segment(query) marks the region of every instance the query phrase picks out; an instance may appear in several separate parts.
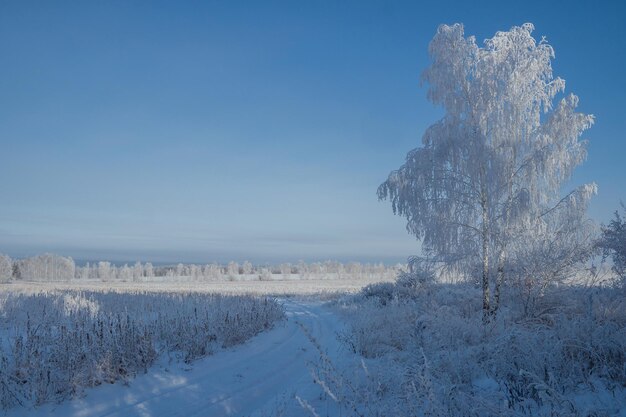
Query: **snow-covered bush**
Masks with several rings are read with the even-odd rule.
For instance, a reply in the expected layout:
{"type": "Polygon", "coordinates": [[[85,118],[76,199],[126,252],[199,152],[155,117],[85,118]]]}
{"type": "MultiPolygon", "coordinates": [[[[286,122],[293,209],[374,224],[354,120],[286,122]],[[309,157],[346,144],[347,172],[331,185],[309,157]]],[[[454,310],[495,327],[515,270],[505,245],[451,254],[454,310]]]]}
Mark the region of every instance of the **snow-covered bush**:
{"type": "Polygon", "coordinates": [[[421,258],[413,257],[409,259],[408,267],[409,265],[408,271],[401,271],[398,275],[396,282],[395,289],[396,297],[400,299],[413,298],[417,296],[416,292],[423,292],[428,290],[436,281],[436,273],[433,265],[421,258]]]}
{"type": "Polygon", "coordinates": [[[0,348],[0,406],[5,409],[17,405],[36,405],[51,401],[59,401],[81,392],[83,388],[132,378],[135,374],[146,371],[159,355],[165,352],[187,362],[212,353],[216,349],[241,343],[260,332],[271,327],[284,317],[282,307],[272,299],[247,296],[229,296],[195,293],[118,292],[74,291],[66,290],[29,293],[7,292],[0,293],[0,318],[2,337],[0,348]]]}
{"type": "Polygon", "coordinates": [[[382,282],[370,284],[364,287],[361,292],[361,296],[368,300],[375,300],[382,305],[386,305],[392,303],[400,303],[404,300],[410,300],[416,297],[418,292],[427,292],[431,285],[435,283],[435,274],[433,269],[425,263],[419,262],[413,262],[413,259],[409,263],[409,271],[400,271],[395,284],[391,282],[382,282]]]}
{"type": "Polygon", "coordinates": [[[370,284],[364,287],[361,293],[364,298],[369,299],[374,299],[378,301],[381,305],[385,305],[392,301],[395,295],[395,287],[392,283],[384,282],[378,283],[370,284]]]}
{"type": "Polygon", "coordinates": [[[548,288],[536,307],[543,312],[531,317],[525,314],[523,303],[511,293],[498,317],[485,326],[481,318],[480,289],[467,284],[457,285],[437,284],[428,286],[428,291],[414,291],[411,298],[397,298],[403,282],[382,291],[367,290],[338,302],[335,307],[349,322],[349,330],[340,337],[349,349],[363,357],[365,367],[356,375],[329,372],[329,364],[320,363],[318,375],[344,404],[359,404],[355,415],[442,416],[475,416],[496,415],[507,416],[536,415],[540,416],[617,415],[620,410],[626,410],[626,300],[612,288],[563,286],[548,288]],[[378,302],[380,295],[395,294],[385,303],[378,302]]]}

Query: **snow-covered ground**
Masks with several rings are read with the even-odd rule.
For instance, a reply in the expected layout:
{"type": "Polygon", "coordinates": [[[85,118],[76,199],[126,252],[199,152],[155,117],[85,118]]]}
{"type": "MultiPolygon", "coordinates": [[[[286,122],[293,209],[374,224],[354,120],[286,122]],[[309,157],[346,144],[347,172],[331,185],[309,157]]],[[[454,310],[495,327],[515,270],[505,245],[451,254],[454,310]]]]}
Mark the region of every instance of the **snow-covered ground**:
{"type": "Polygon", "coordinates": [[[321,356],[310,339],[314,338],[334,362],[344,364],[357,359],[338,342],[337,335],[343,326],[337,316],[321,302],[287,299],[284,303],[288,319],[277,325],[274,329],[259,335],[242,345],[222,351],[188,365],[163,358],[144,375],[139,376],[126,385],[119,383],[88,389],[84,397],[57,404],[49,404],[33,409],[16,408],[9,410],[7,416],[111,417],[132,416],[142,417],[241,416],[296,416],[309,414],[298,400],[309,405],[322,415],[335,415],[334,402],[326,400],[323,391],[313,380],[311,369],[321,356]]]}
{"type": "Polygon", "coordinates": [[[219,347],[210,355],[186,364],[175,353],[163,353],[147,372],[131,379],[84,390],[80,396],[56,404],[49,402],[37,408],[11,407],[6,416],[102,417],[139,416],[328,416],[493,416],[626,416],[624,302],[617,289],[598,287],[557,287],[536,304],[534,316],[525,316],[522,304],[507,292],[507,307],[489,324],[482,323],[479,290],[470,284],[446,284],[422,283],[416,286],[411,281],[401,280],[396,284],[382,283],[368,287],[354,295],[323,297],[316,295],[280,297],[287,319],[277,321],[273,327],[234,347],[219,347]]]}
{"type": "Polygon", "coordinates": [[[6,285],[5,289],[30,291],[37,290],[79,290],[98,291],[102,290],[129,291],[142,291],[163,292],[176,291],[230,294],[288,295],[333,294],[351,292],[356,292],[367,285],[383,281],[388,282],[394,281],[395,277],[376,276],[372,277],[334,279],[329,277],[301,279],[277,280],[264,281],[254,280],[218,281],[197,281],[170,279],[162,279],[143,282],[104,282],[96,280],[87,281],[77,280],[66,282],[34,282],[14,281],[6,285]]]}

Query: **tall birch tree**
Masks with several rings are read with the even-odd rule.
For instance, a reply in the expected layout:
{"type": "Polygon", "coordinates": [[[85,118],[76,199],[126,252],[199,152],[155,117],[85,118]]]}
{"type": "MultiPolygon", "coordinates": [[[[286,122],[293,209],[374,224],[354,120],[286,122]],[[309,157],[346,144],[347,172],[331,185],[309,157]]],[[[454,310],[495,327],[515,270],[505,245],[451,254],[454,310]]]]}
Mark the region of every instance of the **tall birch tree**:
{"type": "Polygon", "coordinates": [[[441,25],[429,46],[432,62],[421,77],[428,86],[428,100],[444,109],[445,115],[425,131],[421,147],[409,151],[403,165],[378,187],[378,199],[389,199],[395,214],[406,217],[408,231],[421,240],[424,254],[464,273],[478,273],[482,284],[484,318],[496,311],[500,302],[500,288],[505,279],[506,264],[512,242],[521,234],[527,237],[528,231],[545,229],[553,211],[585,210],[587,201],[595,191],[595,184],[584,185],[561,197],[562,185],[586,156],[585,143],[580,135],[593,124],[593,116],[577,112],[578,98],[571,93],[554,104],[556,96],[565,90],[565,80],[553,76],[552,67],[555,52],[543,37],[538,43],[532,36],[534,26],[528,23],[497,34],[479,47],[473,36],[465,37],[462,24],[441,25]]]}

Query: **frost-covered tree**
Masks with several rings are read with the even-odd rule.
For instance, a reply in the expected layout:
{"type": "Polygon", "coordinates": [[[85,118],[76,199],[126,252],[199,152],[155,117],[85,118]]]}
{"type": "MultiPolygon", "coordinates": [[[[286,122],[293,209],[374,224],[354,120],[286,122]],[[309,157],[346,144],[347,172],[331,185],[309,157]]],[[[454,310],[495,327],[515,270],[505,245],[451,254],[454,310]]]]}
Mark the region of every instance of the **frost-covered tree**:
{"type": "Polygon", "coordinates": [[[10,281],[12,277],[13,267],[11,259],[8,255],[0,254],[0,282],[6,282],[10,281]]]}
{"type": "Polygon", "coordinates": [[[98,264],[97,268],[98,274],[98,278],[103,281],[108,281],[111,279],[112,275],[112,270],[110,262],[104,261],[99,261],[98,264]]]}
{"type": "Polygon", "coordinates": [[[253,268],[252,264],[248,261],[244,261],[244,262],[242,266],[242,270],[243,274],[248,275],[252,274],[253,268]]]}
{"type": "Polygon", "coordinates": [[[193,264],[189,266],[190,270],[190,274],[193,280],[199,280],[202,274],[202,269],[200,266],[193,264]]]}
{"type": "Polygon", "coordinates": [[[597,244],[602,251],[605,258],[611,258],[613,264],[612,269],[621,279],[626,287],[626,205],[622,204],[622,208],[624,211],[625,216],[620,215],[618,211],[614,212],[614,217],[608,224],[602,227],[602,234],[597,244]]]}
{"type": "Polygon", "coordinates": [[[149,262],[145,264],[145,276],[148,277],[153,277],[155,276],[153,264],[149,262]]]}
{"type": "Polygon", "coordinates": [[[304,261],[300,260],[297,265],[296,269],[300,279],[305,278],[308,276],[309,272],[309,267],[304,261]]]}
{"type": "Polygon", "coordinates": [[[132,269],[126,264],[124,264],[119,270],[119,278],[123,281],[128,281],[132,280],[133,276],[132,269]]]}
{"type": "Polygon", "coordinates": [[[133,268],[133,280],[136,281],[140,281],[144,274],[143,265],[138,260],[134,265],[133,268]]]}
{"type": "Polygon", "coordinates": [[[75,274],[75,264],[72,258],[59,256],[51,254],[44,254],[33,257],[24,259],[17,262],[16,268],[16,272],[20,279],[36,281],[48,280],[52,281],[63,280],[68,280],[74,278],[75,274]]]}
{"type": "Polygon", "coordinates": [[[82,280],[89,280],[89,279],[93,278],[93,273],[92,268],[89,262],[87,262],[84,266],[76,268],[76,278],[82,280]]]}
{"type": "Polygon", "coordinates": [[[428,99],[445,110],[444,117],[428,128],[423,137],[423,145],[409,152],[403,165],[391,174],[378,190],[379,199],[390,199],[394,213],[407,218],[407,230],[421,240],[425,255],[465,273],[479,272],[483,293],[483,312],[486,318],[498,306],[500,287],[503,282],[511,244],[520,235],[545,229],[551,210],[568,206],[566,212],[584,209],[595,188],[594,184],[579,187],[562,199],[559,195],[563,184],[586,156],[585,143],[579,136],[593,124],[593,116],[575,112],[579,98],[570,94],[554,105],[555,96],[564,90],[565,82],[552,74],[553,49],[543,38],[539,43],[532,37],[533,25],[528,23],[497,34],[479,47],[474,37],[465,37],[462,24],[440,26],[429,47],[432,64],[423,74],[423,81],[429,85],[428,99]],[[491,303],[491,287],[495,287],[495,308],[491,303]]]}
{"type": "Polygon", "coordinates": [[[229,278],[234,279],[238,274],[239,276],[239,267],[237,263],[233,261],[232,261],[227,264],[226,274],[227,274],[229,278]]]}
{"type": "Polygon", "coordinates": [[[259,276],[258,277],[260,281],[271,281],[272,279],[272,273],[269,267],[262,267],[259,272],[259,276]]]}
{"type": "Polygon", "coordinates": [[[205,279],[209,279],[213,280],[217,279],[217,278],[219,274],[219,269],[217,265],[213,264],[208,264],[204,266],[203,270],[203,274],[205,278],[205,279]]]}
{"type": "Polygon", "coordinates": [[[279,269],[283,279],[286,279],[290,277],[292,268],[290,263],[282,263],[281,265],[280,263],[279,269]]]}

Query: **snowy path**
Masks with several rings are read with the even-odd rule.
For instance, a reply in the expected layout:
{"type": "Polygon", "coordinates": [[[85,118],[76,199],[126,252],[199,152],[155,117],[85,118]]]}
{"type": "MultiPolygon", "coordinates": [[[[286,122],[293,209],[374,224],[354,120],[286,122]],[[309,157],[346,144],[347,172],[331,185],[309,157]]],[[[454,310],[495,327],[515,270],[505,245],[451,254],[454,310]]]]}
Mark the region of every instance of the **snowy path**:
{"type": "Polygon", "coordinates": [[[335,335],[342,328],[339,319],[319,302],[303,302],[287,300],[285,304],[288,320],[275,328],[256,337],[244,344],[195,362],[190,368],[180,364],[155,366],[145,375],[141,375],[130,382],[129,387],[118,384],[88,389],[85,398],[67,401],[59,405],[48,405],[32,410],[14,409],[7,415],[16,416],[111,417],[134,416],[149,417],[235,416],[270,415],[296,416],[307,414],[293,398],[296,394],[315,406],[324,415],[329,414],[328,404],[319,404],[320,389],[313,383],[308,364],[317,360],[318,354],[300,327],[299,323],[307,328],[327,352],[329,356],[341,362],[341,356],[349,355],[339,344],[335,335]]]}

